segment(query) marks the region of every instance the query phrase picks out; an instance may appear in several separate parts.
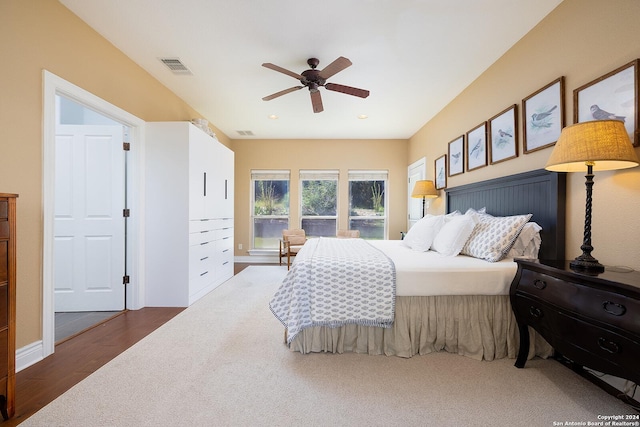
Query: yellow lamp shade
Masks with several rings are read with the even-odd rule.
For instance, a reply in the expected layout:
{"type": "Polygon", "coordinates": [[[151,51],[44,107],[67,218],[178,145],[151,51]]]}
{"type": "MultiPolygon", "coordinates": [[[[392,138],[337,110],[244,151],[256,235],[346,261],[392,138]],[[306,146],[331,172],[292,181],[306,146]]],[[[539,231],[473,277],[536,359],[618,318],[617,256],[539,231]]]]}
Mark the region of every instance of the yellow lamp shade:
{"type": "Polygon", "coordinates": [[[438,198],[438,193],[436,189],[433,181],[429,180],[418,180],[416,182],[411,195],[414,198],[423,198],[421,197],[430,198],[438,198]]]}
{"type": "Polygon", "coordinates": [[[564,128],[544,169],[557,172],[580,172],[586,170],[588,163],[592,166],[594,171],[622,169],[638,166],[640,162],[622,121],[614,120],[598,120],[574,124],[564,128]]]}

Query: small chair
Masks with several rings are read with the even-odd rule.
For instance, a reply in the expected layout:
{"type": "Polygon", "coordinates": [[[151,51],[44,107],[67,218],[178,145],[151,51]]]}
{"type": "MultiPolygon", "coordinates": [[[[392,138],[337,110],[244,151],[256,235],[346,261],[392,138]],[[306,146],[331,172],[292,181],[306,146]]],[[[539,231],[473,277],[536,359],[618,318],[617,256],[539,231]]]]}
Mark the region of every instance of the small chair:
{"type": "Polygon", "coordinates": [[[359,238],[360,236],[360,231],[358,230],[338,230],[336,236],[338,238],[359,238]]]}
{"type": "Polygon", "coordinates": [[[291,263],[291,257],[296,255],[302,247],[306,241],[305,229],[291,229],[287,230],[285,229],[282,233],[283,237],[280,241],[279,256],[279,262],[281,266],[283,257],[287,256],[287,267],[289,270],[291,263]]]}

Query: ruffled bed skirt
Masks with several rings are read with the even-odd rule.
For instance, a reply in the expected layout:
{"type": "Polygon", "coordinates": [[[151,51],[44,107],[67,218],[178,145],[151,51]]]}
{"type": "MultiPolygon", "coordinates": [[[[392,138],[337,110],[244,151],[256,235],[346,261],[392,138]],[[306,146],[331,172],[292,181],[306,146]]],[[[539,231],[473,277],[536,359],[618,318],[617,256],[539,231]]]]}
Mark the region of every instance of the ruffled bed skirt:
{"type": "MultiPolygon", "coordinates": [[[[391,355],[408,358],[417,355],[422,355],[443,350],[479,360],[491,360],[505,358],[516,358],[519,346],[519,333],[508,295],[496,296],[444,296],[396,297],[395,320],[391,328],[370,327],[351,324],[336,328],[324,327],[315,327],[306,329],[299,333],[289,346],[291,350],[303,353],[318,352],[345,353],[352,352],[374,355],[391,355]]],[[[535,356],[546,358],[553,354],[553,348],[530,327],[530,344],[529,359],[535,356]]]]}

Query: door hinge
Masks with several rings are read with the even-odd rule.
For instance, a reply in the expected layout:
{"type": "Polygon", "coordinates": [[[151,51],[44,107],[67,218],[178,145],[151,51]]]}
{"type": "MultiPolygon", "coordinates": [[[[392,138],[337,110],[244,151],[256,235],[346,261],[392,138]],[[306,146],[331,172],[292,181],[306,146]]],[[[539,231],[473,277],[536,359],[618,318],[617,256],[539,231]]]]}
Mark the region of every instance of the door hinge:
{"type": "Polygon", "coordinates": [[[126,208],[124,209],[123,210],[123,217],[130,217],[130,209],[126,208]]]}
{"type": "Polygon", "coordinates": [[[126,151],[130,151],[130,143],[128,142],[123,142],[123,150],[126,151]]]}
{"type": "Polygon", "coordinates": [[[130,276],[128,275],[124,275],[123,278],[123,284],[129,284],[130,282],[130,276]]]}

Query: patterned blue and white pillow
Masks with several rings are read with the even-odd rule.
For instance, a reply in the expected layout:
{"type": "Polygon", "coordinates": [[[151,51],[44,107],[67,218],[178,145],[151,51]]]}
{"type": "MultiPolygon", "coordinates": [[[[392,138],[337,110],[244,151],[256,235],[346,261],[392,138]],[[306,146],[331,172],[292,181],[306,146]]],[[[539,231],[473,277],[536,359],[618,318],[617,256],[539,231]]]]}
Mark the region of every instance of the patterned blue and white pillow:
{"type": "Polygon", "coordinates": [[[497,262],[504,258],[509,251],[524,225],[529,221],[532,216],[531,214],[502,217],[495,217],[488,215],[478,215],[479,222],[474,229],[471,235],[462,249],[461,254],[468,255],[477,258],[484,259],[490,262],[497,262]]]}

